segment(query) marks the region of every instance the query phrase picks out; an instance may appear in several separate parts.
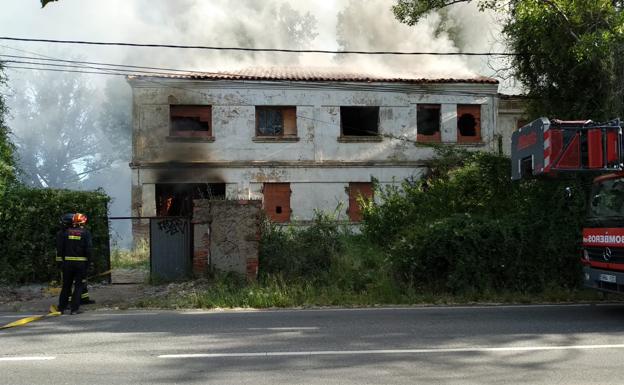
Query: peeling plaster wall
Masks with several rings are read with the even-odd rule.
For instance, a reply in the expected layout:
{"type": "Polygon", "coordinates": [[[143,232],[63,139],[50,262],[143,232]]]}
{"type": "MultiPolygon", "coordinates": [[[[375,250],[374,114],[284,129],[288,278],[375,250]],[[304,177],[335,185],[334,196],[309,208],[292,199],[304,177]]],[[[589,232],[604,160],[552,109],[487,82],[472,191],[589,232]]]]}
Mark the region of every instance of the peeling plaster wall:
{"type": "Polygon", "coordinates": [[[262,182],[291,182],[293,218],[307,220],[312,218],[315,208],[332,212],[343,201],[343,213],[349,198],[343,188],[350,182],[368,182],[375,178],[385,184],[395,183],[410,177],[418,177],[422,174],[424,162],[433,155],[431,147],[414,145],[417,129],[416,105],[420,103],[441,104],[441,136],[443,142],[452,143],[457,141],[456,112],[458,104],[481,104],[481,128],[483,143],[465,146],[469,148],[494,150],[496,144],[497,86],[489,84],[439,84],[417,85],[402,84],[273,82],[199,81],[175,79],[155,82],[131,80],[134,98],[133,191],[133,214],[146,215],[155,212],[150,187],[157,183],[226,183],[227,199],[261,199],[262,182]],[[169,104],[212,105],[213,141],[178,141],[169,139],[169,104]],[[255,106],[280,105],[297,107],[297,142],[268,142],[255,139],[255,106]],[[340,139],[340,106],[379,106],[379,130],[384,140],[368,142],[346,142],[340,139]]]}
{"type": "Polygon", "coordinates": [[[212,268],[220,271],[235,272],[245,276],[252,281],[257,277],[261,202],[251,200],[237,201],[223,200],[225,201],[195,200],[193,216],[194,237],[193,270],[196,275],[204,274],[208,265],[212,268]]]}

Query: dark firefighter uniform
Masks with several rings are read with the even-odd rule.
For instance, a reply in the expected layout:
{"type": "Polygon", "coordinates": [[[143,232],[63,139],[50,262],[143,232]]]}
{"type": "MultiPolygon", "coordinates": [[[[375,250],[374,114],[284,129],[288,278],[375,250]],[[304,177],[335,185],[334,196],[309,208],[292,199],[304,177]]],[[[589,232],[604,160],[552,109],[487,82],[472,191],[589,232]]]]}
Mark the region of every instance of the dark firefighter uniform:
{"type": "Polygon", "coordinates": [[[88,265],[91,257],[92,241],[92,237],[89,231],[80,226],[86,224],[86,216],[79,214],[75,214],[73,226],[65,230],[62,236],[61,250],[63,257],[63,284],[59,300],[59,311],[64,312],[67,308],[71,293],[71,304],[70,306],[72,314],[78,312],[80,306],[80,302],[88,265]]]}
{"type": "MultiPolygon", "coordinates": [[[[61,282],[63,281],[63,261],[64,257],[62,249],[63,242],[64,236],[64,232],[68,229],[72,227],[74,213],[68,213],[61,216],[60,221],[61,229],[57,232],[56,237],[56,250],[55,263],[58,269],[60,278],[58,281],[61,282]]],[[[95,302],[90,300],[90,299],[86,277],[83,281],[83,289],[81,295],[81,304],[91,304],[95,302]]],[[[71,301],[71,295],[70,298],[71,301]]]]}

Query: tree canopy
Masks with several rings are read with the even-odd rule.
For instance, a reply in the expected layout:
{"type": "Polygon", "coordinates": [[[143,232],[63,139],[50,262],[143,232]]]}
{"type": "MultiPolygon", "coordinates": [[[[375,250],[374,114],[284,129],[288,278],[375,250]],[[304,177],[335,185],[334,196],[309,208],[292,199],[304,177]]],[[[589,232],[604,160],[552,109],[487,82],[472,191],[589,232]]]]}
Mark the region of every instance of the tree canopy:
{"type": "MultiPolygon", "coordinates": [[[[0,191],[2,191],[5,185],[15,180],[15,164],[14,151],[15,149],[9,137],[10,130],[5,123],[5,115],[7,110],[3,95],[0,92],[0,191]]],[[[0,62],[0,87],[4,87],[6,80],[3,71],[2,65],[0,62]]]]}
{"type": "MultiPolygon", "coordinates": [[[[622,57],[624,50],[624,15],[621,0],[481,0],[476,3],[481,10],[494,10],[502,14],[503,34],[509,52],[517,54],[511,58],[511,72],[525,87],[528,98],[528,114],[533,117],[543,115],[567,119],[580,118],[602,120],[624,115],[624,63],[622,57]]],[[[436,12],[459,3],[467,3],[471,0],[398,0],[393,10],[398,20],[411,26],[431,12],[436,12]]]]}

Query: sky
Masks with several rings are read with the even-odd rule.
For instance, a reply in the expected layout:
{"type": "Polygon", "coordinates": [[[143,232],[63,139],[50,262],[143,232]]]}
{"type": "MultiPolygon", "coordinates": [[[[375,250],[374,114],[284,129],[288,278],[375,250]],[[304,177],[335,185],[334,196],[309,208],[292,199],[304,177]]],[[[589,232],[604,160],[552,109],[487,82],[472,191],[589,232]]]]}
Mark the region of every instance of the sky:
{"type": "MultiPolygon", "coordinates": [[[[500,30],[492,14],[479,12],[474,4],[453,6],[445,15],[432,14],[412,27],[400,23],[394,18],[390,9],[394,2],[390,0],[84,0],[63,0],[51,3],[42,9],[39,0],[0,0],[0,36],[69,40],[104,41],[268,48],[373,50],[458,52],[463,51],[499,52],[505,50],[500,44],[500,30]]],[[[497,76],[492,67],[497,65],[484,57],[380,56],[341,56],[313,54],[300,55],[265,53],[251,55],[229,52],[121,47],[101,47],[19,42],[0,40],[0,55],[44,55],[55,58],[205,71],[222,71],[253,66],[299,65],[320,67],[340,65],[342,69],[380,74],[406,74],[427,77],[497,76]]],[[[127,163],[121,161],[91,178],[82,188],[102,187],[115,199],[110,209],[113,216],[130,216],[130,170],[127,163]]],[[[83,75],[85,82],[93,93],[93,102],[97,108],[104,103],[106,86],[112,84],[122,101],[129,100],[130,90],[123,78],[111,83],[106,75],[83,75]]],[[[33,71],[8,69],[9,85],[14,96],[19,96],[25,81],[40,81],[50,77],[36,77],[33,71]]],[[[13,118],[8,124],[17,137],[29,133],[27,121],[19,121],[24,104],[17,97],[8,99],[13,118]]],[[[105,152],[115,145],[109,143],[102,146],[105,152]]],[[[69,74],[52,73],[60,78],[69,74]]]]}

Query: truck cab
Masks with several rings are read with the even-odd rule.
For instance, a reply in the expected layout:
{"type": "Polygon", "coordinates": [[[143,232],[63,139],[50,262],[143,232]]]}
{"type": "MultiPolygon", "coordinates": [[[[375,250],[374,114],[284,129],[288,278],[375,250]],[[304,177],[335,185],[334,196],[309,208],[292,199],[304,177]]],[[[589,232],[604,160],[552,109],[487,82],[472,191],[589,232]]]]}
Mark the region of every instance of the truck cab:
{"type": "Polygon", "coordinates": [[[511,159],[512,163],[512,179],[516,180],[529,176],[547,175],[555,176],[566,173],[590,173],[597,176],[593,181],[581,246],[581,262],[583,266],[583,281],[585,286],[605,292],[624,293],[624,171],[622,125],[619,119],[604,123],[596,123],[590,120],[578,121],[564,121],[539,118],[516,131],[512,135],[511,159]]]}
{"type": "Polygon", "coordinates": [[[606,174],[594,179],[588,207],[588,211],[583,231],[581,263],[583,263],[583,280],[586,287],[603,291],[624,293],[624,172],[606,174]]]}

